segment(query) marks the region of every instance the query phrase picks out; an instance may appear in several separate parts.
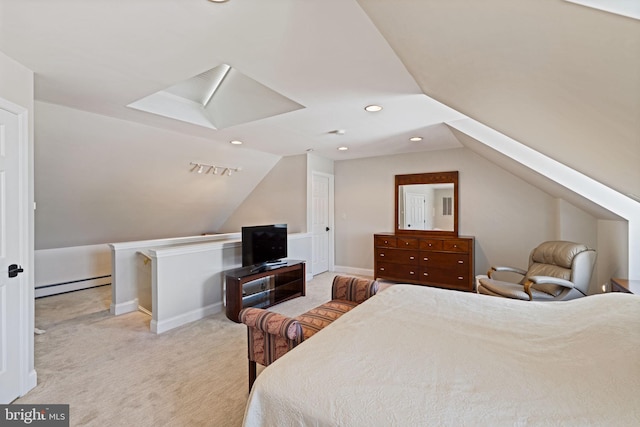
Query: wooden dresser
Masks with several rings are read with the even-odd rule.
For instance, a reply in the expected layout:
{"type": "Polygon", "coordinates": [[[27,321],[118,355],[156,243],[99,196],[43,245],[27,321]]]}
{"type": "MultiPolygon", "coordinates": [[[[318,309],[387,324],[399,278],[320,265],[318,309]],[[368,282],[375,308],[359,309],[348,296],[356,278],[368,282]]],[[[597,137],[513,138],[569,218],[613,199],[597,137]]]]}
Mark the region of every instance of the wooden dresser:
{"type": "Polygon", "coordinates": [[[374,277],[401,282],[424,285],[467,291],[473,291],[474,275],[474,237],[468,236],[448,237],[416,236],[403,234],[399,235],[391,233],[374,234],[374,277]]]}

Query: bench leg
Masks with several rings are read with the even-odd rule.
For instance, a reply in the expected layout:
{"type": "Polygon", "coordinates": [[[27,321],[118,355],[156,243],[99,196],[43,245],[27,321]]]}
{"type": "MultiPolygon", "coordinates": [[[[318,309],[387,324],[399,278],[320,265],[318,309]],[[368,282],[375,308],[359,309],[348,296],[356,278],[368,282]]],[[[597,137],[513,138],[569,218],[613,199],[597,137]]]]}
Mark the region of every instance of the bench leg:
{"type": "Polygon", "coordinates": [[[250,392],[254,383],[256,379],[256,362],[254,361],[249,360],[249,392],[250,392]]]}

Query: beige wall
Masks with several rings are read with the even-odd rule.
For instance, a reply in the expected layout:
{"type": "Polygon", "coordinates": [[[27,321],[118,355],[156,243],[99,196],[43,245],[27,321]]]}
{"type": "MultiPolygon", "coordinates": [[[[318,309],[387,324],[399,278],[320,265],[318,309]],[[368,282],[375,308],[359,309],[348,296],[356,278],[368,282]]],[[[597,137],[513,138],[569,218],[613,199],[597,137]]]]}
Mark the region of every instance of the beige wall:
{"type": "Polygon", "coordinates": [[[467,149],[448,150],[418,153],[336,162],[336,265],[373,269],[373,233],[394,231],[394,174],[447,171],[459,170],[459,234],[476,236],[476,271],[483,272],[493,263],[526,264],[529,251],[540,241],[553,238],[554,232],[553,217],[555,202],[552,197],[499,168],[467,149]],[[533,212],[547,213],[532,215],[533,212]]]}
{"type": "MultiPolygon", "coordinates": [[[[582,242],[597,248],[600,238],[604,247],[613,245],[624,253],[624,245],[608,242],[609,238],[598,233],[600,223],[590,215],[564,201],[560,201],[465,148],[451,150],[417,153],[335,162],[336,200],[336,265],[350,268],[373,269],[373,233],[394,231],[394,175],[399,174],[459,170],[459,230],[461,235],[472,235],[476,237],[475,269],[477,274],[484,273],[492,264],[511,265],[526,268],[530,250],[544,240],[567,239],[582,242]]],[[[616,229],[621,225],[615,221],[607,221],[610,228],[616,229]]],[[[610,269],[602,268],[602,278],[611,273],[610,269]]],[[[594,283],[602,279],[594,277],[594,283]]]]}
{"type": "Polygon", "coordinates": [[[281,223],[287,223],[289,233],[306,232],[307,210],[307,184],[306,180],[307,162],[306,154],[297,156],[283,157],[254,189],[236,210],[232,213],[227,221],[222,225],[218,231],[224,233],[240,231],[242,226],[281,223]]]}
{"type": "Polygon", "coordinates": [[[36,125],[37,149],[35,155],[36,172],[35,186],[38,209],[36,213],[36,249],[46,249],[193,235],[216,231],[277,162],[280,156],[230,145],[228,141],[218,142],[43,102],[35,102],[38,119],[36,125]],[[217,175],[191,172],[191,161],[227,167],[242,167],[242,171],[221,177],[222,167],[217,175]]]}

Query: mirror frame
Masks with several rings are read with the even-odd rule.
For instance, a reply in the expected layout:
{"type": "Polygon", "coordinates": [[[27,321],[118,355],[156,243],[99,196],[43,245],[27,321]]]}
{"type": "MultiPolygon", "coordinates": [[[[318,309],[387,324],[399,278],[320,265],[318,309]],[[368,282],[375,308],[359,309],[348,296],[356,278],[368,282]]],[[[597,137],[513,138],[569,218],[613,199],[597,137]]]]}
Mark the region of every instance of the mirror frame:
{"type": "Polygon", "coordinates": [[[423,173],[416,174],[395,175],[395,234],[435,236],[458,236],[458,206],[459,202],[458,191],[458,171],[451,171],[447,172],[423,173]],[[445,230],[412,230],[399,228],[399,190],[401,185],[422,184],[435,184],[437,183],[453,183],[453,216],[454,227],[453,231],[445,230]]]}

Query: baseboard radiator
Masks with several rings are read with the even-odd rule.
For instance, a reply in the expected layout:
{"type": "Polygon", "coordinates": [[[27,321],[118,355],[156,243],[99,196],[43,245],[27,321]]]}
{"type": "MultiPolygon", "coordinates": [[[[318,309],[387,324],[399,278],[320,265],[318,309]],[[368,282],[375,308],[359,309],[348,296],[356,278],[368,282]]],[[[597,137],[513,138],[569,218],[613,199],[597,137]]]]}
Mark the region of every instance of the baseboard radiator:
{"type": "Polygon", "coordinates": [[[111,283],[111,275],[102,276],[59,283],[45,285],[36,287],[35,290],[35,298],[37,298],[75,291],[85,289],[112,284],[111,283]]]}

